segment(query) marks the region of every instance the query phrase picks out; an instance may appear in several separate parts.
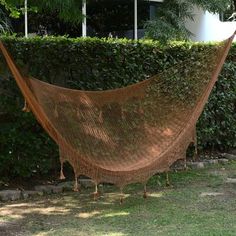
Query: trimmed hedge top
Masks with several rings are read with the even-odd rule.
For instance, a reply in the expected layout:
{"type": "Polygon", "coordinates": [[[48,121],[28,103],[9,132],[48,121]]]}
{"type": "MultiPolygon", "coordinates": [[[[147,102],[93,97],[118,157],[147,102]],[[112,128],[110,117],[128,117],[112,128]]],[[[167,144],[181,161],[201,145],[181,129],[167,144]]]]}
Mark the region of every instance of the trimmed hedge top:
{"type": "Polygon", "coordinates": [[[199,50],[203,50],[207,47],[204,43],[174,42],[165,46],[161,46],[158,42],[149,40],[142,40],[136,41],[125,39],[109,39],[87,38],[77,38],[75,39],[63,37],[47,37],[43,38],[39,37],[26,39],[22,38],[6,37],[2,39],[17,61],[21,66],[27,65],[30,74],[38,78],[49,82],[68,87],[90,90],[100,90],[121,87],[131,84],[144,79],[165,69],[189,57],[189,49],[192,53],[199,50]]]}

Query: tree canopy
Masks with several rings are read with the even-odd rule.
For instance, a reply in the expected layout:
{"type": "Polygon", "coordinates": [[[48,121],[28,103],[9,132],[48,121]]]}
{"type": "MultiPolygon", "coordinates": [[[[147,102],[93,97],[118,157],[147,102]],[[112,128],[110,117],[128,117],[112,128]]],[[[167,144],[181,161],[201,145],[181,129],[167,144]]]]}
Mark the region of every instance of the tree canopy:
{"type": "MultiPolygon", "coordinates": [[[[234,6],[236,12],[236,0],[164,0],[160,7],[156,10],[156,16],[154,19],[145,21],[144,25],[146,34],[146,37],[159,40],[164,42],[171,39],[188,39],[191,33],[185,26],[186,20],[194,20],[194,7],[199,7],[210,12],[215,13],[226,10],[230,6],[234,6]]],[[[126,8],[118,7],[108,8],[113,5],[115,0],[87,0],[89,6],[90,3],[91,8],[88,12],[88,21],[90,26],[94,29],[99,31],[107,30],[107,21],[109,26],[113,26],[118,25],[119,29],[116,30],[125,30],[127,23],[127,19],[132,22],[133,14],[132,7],[133,9],[132,3],[127,2],[127,6],[130,5],[128,11],[126,8]],[[116,24],[117,15],[119,24],[116,24]]],[[[29,10],[41,14],[49,11],[53,16],[56,15],[60,20],[70,24],[72,28],[81,23],[83,17],[81,10],[82,0],[28,0],[29,10]]],[[[24,11],[24,0],[0,0],[0,4],[9,12],[11,17],[19,17],[24,11]]],[[[132,28],[133,23],[129,23],[128,27],[132,28]]],[[[139,0],[139,6],[141,6],[141,0],[139,0]]]]}
{"type": "Polygon", "coordinates": [[[149,38],[157,39],[164,42],[168,40],[179,40],[179,39],[183,40],[188,39],[191,33],[185,26],[186,20],[194,21],[194,8],[197,7],[201,8],[206,11],[213,13],[218,13],[226,10],[230,5],[232,0],[223,0],[225,1],[219,0],[164,0],[162,4],[161,8],[158,9],[156,13],[156,17],[152,20],[146,22],[145,26],[146,30],[146,36],[149,38]]]}
{"type": "MultiPolygon", "coordinates": [[[[28,0],[28,2],[29,10],[34,11],[42,11],[43,9],[47,9],[54,12],[58,12],[59,17],[65,21],[68,22],[75,24],[80,23],[82,19],[81,6],[81,0],[28,0]]],[[[23,11],[24,4],[24,0],[0,0],[1,5],[5,6],[5,8],[9,11],[11,16],[14,17],[19,17],[20,15],[24,10],[23,11]]]]}

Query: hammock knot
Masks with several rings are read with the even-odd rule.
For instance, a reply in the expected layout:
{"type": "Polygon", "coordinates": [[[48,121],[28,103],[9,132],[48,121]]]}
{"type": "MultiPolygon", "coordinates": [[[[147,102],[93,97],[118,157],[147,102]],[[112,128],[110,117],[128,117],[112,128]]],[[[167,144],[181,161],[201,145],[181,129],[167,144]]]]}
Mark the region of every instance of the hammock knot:
{"type": "Polygon", "coordinates": [[[31,112],[30,108],[26,100],[24,102],[24,106],[22,110],[24,112],[31,112]]]}

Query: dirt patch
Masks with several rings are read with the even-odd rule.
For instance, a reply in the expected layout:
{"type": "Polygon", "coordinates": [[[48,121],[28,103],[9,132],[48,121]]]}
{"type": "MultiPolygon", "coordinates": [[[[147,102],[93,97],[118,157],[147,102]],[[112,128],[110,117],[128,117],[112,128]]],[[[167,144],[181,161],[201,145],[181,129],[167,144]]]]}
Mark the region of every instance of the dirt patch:
{"type": "Polygon", "coordinates": [[[0,221],[0,235],[5,236],[24,236],[22,235],[26,236],[22,233],[21,232],[21,225],[18,223],[12,222],[0,221]]]}
{"type": "Polygon", "coordinates": [[[235,184],[230,183],[226,183],[227,178],[232,177],[236,172],[236,163],[231,163],[223,166],[215,166],[210,169],[194,170],[183,172],[171,173],[173,187],[169,188],[157,184],[157,180],[161,182],[162,178],[155,176],[151,179],[148,188],[148,199],[142,199],[142,185],[133,185],[126,189],[123,204],[119,205],[119,190],[112,186],[104,186],[104,192],[95,202],[90,195],[91,191],[85,189],[80,193],[68,192],[59,194],[40,196],[30,199],[4,203],[0,203],[0,236],[37,236],[41,235],[54,236],[74,235],[79,236],[101,236],[105,235],[112,236],[144,236],[143,232],[147,235],[158,235],[162,236],[169,235],[186,235],[190,236],[201,235],[236,235],[236,227],[235,223],[236,213],[236,189],[235,184]]]}

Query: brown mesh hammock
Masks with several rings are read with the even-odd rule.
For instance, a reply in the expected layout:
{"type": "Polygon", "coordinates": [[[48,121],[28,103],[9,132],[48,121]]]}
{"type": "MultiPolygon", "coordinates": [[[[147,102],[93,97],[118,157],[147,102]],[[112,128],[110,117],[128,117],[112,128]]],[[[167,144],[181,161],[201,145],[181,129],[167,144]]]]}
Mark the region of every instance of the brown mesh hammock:
{"type": "MultiPolygon", "coordinates": [[[[176,160],[184,158],[186,150],[190,143],[194,141],[195,126],[220,72],[229,50],[235,34],[227,40],[217,45],[212,46],[207,50],[200,50],[178,66],[174,66],[159,74],[139,83],[118,89],[103,91],[85,91],[69,89],[49,84],[33,78],[24,77],[18,69],[5,47],[0,43],[1,50],[16,81],[24,96],[28,107],[34,114],[41,125],[59,146],[61,163],[68,161],[73,168],[75,175],[75,189],[77,189],[77,176],[84,175],[89,177],[97,184],[103,182],[113,183],[121,188],[130,183],[139,182],[145,184],[152,175],[166,171],[176,160]]],[[[61,170],[61,178],[64,175],[61,170]]]]}

